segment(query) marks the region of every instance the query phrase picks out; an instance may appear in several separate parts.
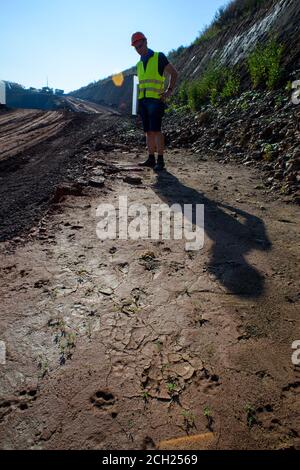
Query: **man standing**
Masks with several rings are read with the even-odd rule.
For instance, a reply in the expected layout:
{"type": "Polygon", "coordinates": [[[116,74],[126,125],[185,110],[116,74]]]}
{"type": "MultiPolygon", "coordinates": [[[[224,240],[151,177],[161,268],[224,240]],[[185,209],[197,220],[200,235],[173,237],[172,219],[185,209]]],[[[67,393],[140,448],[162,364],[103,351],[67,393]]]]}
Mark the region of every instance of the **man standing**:
{"type": "Polygon", "coordinates": [[[137,65],[137,70],[139,82],[139,93],[138,97],[139,103],[139,113],[141,116],[145,133],[147,137],[147,144],[149,155],[147,160],[139,165],[141,166],[153,168],[156,172],[164,169],[164,137],[161,131],[162,118],[164,114],[165,106],[165,100],[170,97],[174,89],[177,78],[177,72],[162,52],[155,52],[148,48],[147,39],[144,34],[140,32],[132,34],[131,43],[141,57],[141,59],[137,65]],[[165,80],[164,73],[170,76],[168,86],[166,90],[164,86],[165,80]],[[157,164],[155,160],[155,150],[158,154],[157,164]]]}

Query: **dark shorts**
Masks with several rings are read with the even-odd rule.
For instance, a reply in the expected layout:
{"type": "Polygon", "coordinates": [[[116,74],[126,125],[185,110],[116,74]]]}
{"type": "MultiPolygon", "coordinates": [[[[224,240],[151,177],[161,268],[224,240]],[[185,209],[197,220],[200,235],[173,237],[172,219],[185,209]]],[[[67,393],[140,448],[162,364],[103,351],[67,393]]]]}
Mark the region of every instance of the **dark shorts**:
{"type": "Polygon", "coordinates": [[[142,119],[144,131],[146,132],[150,131],[157,132],[161,131],[162,120],[165,110],[165,103],[159,99],[149,98],[146,98],[139,100],[139,113],[142,119]]]}

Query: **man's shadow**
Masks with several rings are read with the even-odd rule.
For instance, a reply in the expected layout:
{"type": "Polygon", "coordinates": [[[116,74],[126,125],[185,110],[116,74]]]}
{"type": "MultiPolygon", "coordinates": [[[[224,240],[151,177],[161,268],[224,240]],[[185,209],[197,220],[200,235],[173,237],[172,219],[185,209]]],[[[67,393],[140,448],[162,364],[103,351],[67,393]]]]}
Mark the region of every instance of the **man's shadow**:
{"type": "MultiPolygon", "coordinates": [[[[204,231],[213,242],[211,257],[207,262],[206,266],[209,273],[213,274],[229,293],[249,298],[255,298],[261,296],[264,290],[264,277],[255,267],[251,266],[245,256],[254,249],[264,251],[271,250],[271,243],[268,238],[263,221],[259,218],[239,209],[209,199],[196,190],[184,185],[173,175],[166,171],[157,174],[157,179],[152,188],[164,203],[170,205],[179,204],[183,210],[185,204],[193,204],[193,210],[197,204],[204,204],[204,231]],[[237,220],[237,216],[243,218],[243,222],[237,220]],[[232,212],[232,215],[225,211],[232,212]]],[[[196,223],[195,211],[193,211],[193,223],[196,223]]]]}

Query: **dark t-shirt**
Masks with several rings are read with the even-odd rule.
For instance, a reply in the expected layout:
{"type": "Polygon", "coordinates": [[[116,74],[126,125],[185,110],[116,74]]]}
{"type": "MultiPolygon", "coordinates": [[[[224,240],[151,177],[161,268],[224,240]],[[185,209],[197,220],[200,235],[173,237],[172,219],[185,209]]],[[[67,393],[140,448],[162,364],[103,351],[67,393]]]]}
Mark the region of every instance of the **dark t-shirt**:
{"type": "MultiPolygon", "coordinates": [[[[169,62],[166,56],[161,52],[159,52],[158,61],[158,70],[160,75],[162,76],[164,72],[165,67],[169,64],[169,62]]],[[[148,49],[148,53],[146,56],[142,56],[141,59],[144,65],[144,69],[146,69],[149,59],[154,55],[154,51],[150,49],[148,49]]]]}

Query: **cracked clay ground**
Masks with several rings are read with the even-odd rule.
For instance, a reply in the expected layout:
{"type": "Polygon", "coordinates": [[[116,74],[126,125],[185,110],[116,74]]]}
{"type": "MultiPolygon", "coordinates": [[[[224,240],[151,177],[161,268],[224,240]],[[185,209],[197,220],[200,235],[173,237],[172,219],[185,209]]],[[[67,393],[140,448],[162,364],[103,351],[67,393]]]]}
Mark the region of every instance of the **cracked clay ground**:
{"type": "MultiPolygon", "coordinates": [[[[6,365],[1,365],[0,440],[2,449],[136,449],[167,448],[166,440],[184,437],[174,448],[281,448],[300,448],[300,416],[299,406],[300,376],[298,368],[291,361],[293,341],[299,340],[299,209],[266,193],[257,172],[246,167],[196,159],[194,153],[174,150],[167,154],[168,170],[158,176],[148,169],[129,172],[143,179],[139,185],[124,182],[124,171],[115,171],[106,179],[104,188],[88,190],[81,196],[68,196],[58,204],[54,205],[29,239],[13,246],[9,242],[1,243],[1,311],[1,339],[6,344],[6,365]],[[99,203],[107,202],[118,206],[119,195],[127,195],[129,203],[144,203],[148,208],[155,203],[196,203],[205,205],[205,245],[200,251],[185,251],[185,240],[109,240],[101,242],[96,235],[96,209],[99,203]],[[211,439],[202,439],[209,432],[211,439]]],[[[139,159],[135,153],[115,153],[106,155],[106,159],[135,165],[139,159]]],[[[98,169],[100,156],[95,154],[90,157],[94,167],[98,169]]]]}

